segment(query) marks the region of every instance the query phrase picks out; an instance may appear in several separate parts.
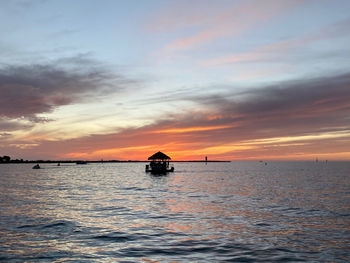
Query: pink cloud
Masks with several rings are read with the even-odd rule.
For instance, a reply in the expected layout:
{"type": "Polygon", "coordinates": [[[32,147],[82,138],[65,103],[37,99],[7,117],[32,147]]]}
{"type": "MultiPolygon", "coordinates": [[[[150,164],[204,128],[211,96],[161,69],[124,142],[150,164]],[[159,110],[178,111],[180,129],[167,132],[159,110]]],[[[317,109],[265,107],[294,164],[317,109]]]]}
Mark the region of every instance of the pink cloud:
{"type": "Polygon", "coordinates": [[[303,47],[314,42],[332,38],[338,36],[338,35],[343,36],[344,30],[348,30],[350,23],[350,19],[346,19],[337,23],[327,26],[323,28],[319,31],[309,35],[303,37],[290,40],[287,40],[261,46],[248,52],[235,54],[212,59],[206,60],[200,63],[201,65],[208,66],[213,66],[232,63],[246,62],[259,60],[265,58],[269,58],[277,54],[281,54],[293,48],[299,47],[303,47]]]}
{"type": "Polygon", "coordinates": [[[236,6],[232,9],[213,16],[209,23],[204,24],[204,29],[191,36],[183,37],[172,42],[165,46],[164,51],[167,52],[172,52],[191,49],[201,45],[207,44],[218,38],[227,37],[234,37],[239,35],[262,24],[262,23],[280,15],[303,2],[302,0],[286,1],[274,1],[270,0],[266,1],[252,0],[250,1],[245,1],[236,6]]]}
{"type": "Polygon", "coordinates": [[[210,15],[214,10],[210,8],[206,8],[205,1],[201,0],[200,3],[196,3],[194,0],[190,1],[182,1],[178,0],[180,1],[171,2],[157,10],[155,16],[154,13],[145,27],[146,30],[152,32],[161,32],[165,33],[171,31],[181,30],[185,27],[193,27],[202,25],[208,23],[210,20],[210,15]]]}

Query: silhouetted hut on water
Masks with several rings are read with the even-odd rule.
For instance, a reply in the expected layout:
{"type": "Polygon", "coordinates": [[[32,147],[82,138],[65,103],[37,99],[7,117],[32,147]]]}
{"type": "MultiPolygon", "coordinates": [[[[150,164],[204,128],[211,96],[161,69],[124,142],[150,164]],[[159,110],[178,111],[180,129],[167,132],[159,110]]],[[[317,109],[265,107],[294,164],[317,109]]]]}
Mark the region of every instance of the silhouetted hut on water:
{"type": "Polygon", "coordinates": [[[153,174],[164,174],[168,172],[172,172],[174,171],[174,167],[169,167],[169,162],[171,158],[165,154],[159,151],[148,158],[148,160],[152,160],[151,161],[149,165],[146,165],[146,172],[150,172],[153,174]]]}

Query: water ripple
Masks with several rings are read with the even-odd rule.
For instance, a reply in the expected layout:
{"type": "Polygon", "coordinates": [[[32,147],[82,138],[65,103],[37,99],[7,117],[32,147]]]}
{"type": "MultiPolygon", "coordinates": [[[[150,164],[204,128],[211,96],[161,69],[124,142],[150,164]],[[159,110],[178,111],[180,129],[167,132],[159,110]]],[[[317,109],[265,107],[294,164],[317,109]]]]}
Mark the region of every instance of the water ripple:
{"type": "Polygon", "coordinates": [[[350,165],[346,163],[329,163],[326,167],[310,163],[278,163],[270,162],[268,166],[262,166],[256,162],[235,162],[231,163],[176,163],[176,173],[165,176],[153,176],[145,173],[143,164],[92,164],[85,167],[72,166],[50,169],[49,165],[40,171],[33,170],[30,165],[0,165],[0,261],[5,262],[337,262],[350,262],[349,244],[350,236],[350,195],[350,165]]]}

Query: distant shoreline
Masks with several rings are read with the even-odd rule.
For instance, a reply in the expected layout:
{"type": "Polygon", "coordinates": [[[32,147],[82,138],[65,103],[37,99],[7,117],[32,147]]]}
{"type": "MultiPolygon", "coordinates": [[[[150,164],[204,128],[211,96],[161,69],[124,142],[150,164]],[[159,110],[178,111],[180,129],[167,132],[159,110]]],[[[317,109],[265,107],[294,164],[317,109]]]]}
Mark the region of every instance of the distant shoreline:
{"type": "MultiPolygon", "coordinates": [[[[9,162],[0,162],[0,164],[5,164],[32,163],[76,163],[83,160],[28,160],[22,161],[12,160],[9,162]]],[[[145,163],[150,161],[144,160],[145,161],[139,160],[108,160],[104,160],[96,161],[98,160],[95,160],[91,161],[84,161],[87,163],[145,163]]],[[[230,162],[232,161],[218,160],[207,160],[209,161],[201,160],[191,160],[187,161],[181,160],[175,160],[169,162],[192,162],[205,163],[230,162]]]]}

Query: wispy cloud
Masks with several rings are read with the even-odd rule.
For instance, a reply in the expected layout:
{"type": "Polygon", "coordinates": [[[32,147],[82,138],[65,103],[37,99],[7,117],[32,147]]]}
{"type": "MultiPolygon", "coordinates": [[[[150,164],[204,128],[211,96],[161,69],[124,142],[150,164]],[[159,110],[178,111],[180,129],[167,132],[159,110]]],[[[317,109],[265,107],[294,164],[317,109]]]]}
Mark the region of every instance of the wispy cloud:
{"type": "Polygon", "coordinates": [[[249,1],[245,1],[231,9],[216,15],[209,21],[207,20],[201,29],[196,31],[197,32],[189,36],[185,36],[177,39],[165,46],[164,52],[171,52],[188,50],[211,42],[216,39],[226,37],[235,37],[243,33],[248,30],[254,29],[254,28],[271,19],[281,15],[283,12],[287,11],[303,2],[302,0],[284,1],[264,1],[253,0],[249,1]]]}
{"type": "MultiPolygon", "coordinates": [[[[182,30],[183,28],[194,27],[200,26],[204,24],[210,23],[213,17],[213,12],[217,13],[221,11],[215,9],[221,6],[216,4],[211,1],[203,0],[192,0],[191,2],[187,1],[180,0],[178,1],[171,1],[162,6],[156,10],[156,12],[151,14],[148,21],[145,25],[145,29],[149,32],[166,33],[172,31],[182,30]]],[[[235,1],[230,1],[231,6],[235,1]]]]}
{"type": "MultiPolygon", "coordinates": [[[[33,124],[19,122],[7,119],[8,118],[0,118],[0,132],[14,131],[19,130],[32,128],[33,126],[33,124]]],[[[0,134],[4,134],[6,133],[2,133],[0,134]]],[[[8,135],[10,135],[9,133],[8,135]]]]}
{"type": "Polygon", "coordinates": [[[88,100],[93,96],[94,98],[108,94],[122,91],[129,84],[133,81],[124,77],[120,74],[113,73],[100,63],[84,56],[77,56],[77,57],[62,59],[45,64],[15,65],[3,66],[0,70],[0,116],[13,119],[20,118],[26,118],[30,120],[39,120],[37,114],[48,113],[61,106],[88,100]]]}
{"type": "Polygon", "coordinates": [[[306,46],[318,41],[327,40],[331,40],[333,41],[335,37],[340,37],[347,36],[345,33],[347,32],[350,25],[350,19],[347,19],[325,27],[318,31],[312,34],[309,34],[303,37],[281,41],[269,44],[258,47],[248,52],[228,55],[218,58],[214,58],[206,60],[200,63],[205,66],[215,66],[224,64],[235,63],[250,62],[265,61],[273,59],[280,59],[282,55],[284,58],[286,54],[289,50],[301,47],[304,49],[306,46]]]}

